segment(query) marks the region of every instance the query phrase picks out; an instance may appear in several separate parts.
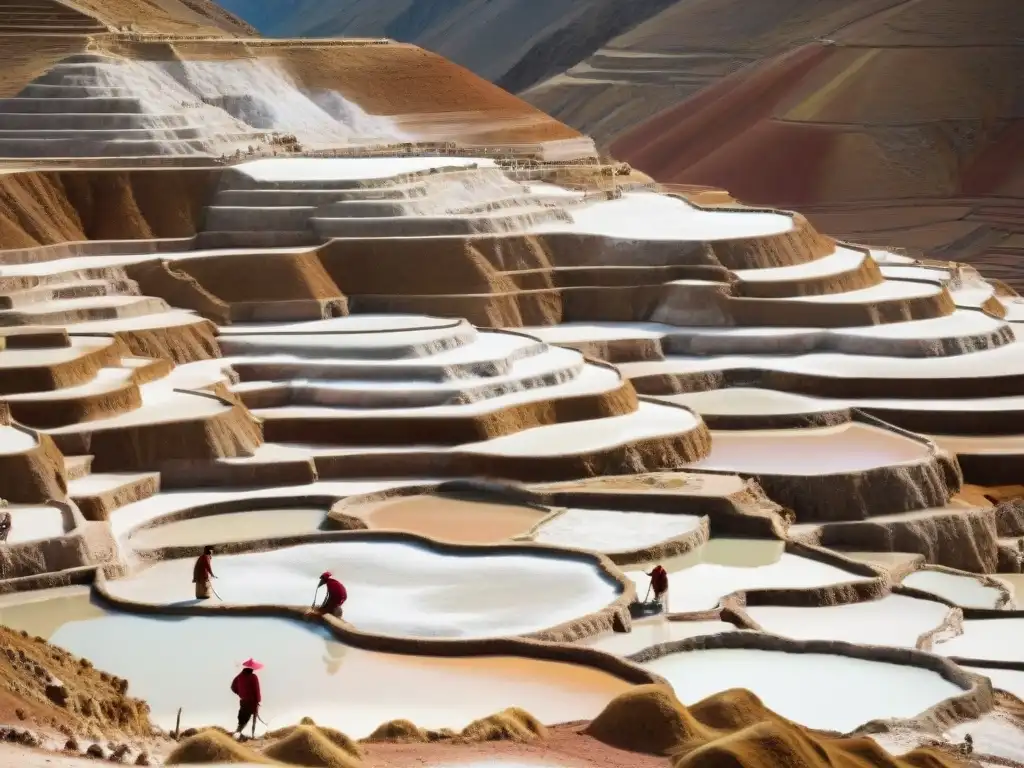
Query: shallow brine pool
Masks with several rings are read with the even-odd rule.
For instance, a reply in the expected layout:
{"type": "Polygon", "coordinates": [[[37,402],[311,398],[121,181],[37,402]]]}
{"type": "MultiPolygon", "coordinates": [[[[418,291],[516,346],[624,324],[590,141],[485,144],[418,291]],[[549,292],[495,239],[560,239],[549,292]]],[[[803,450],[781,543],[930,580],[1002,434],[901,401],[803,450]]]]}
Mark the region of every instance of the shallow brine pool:
{"type": "Polygon", "coordinates": [[[824,654],[792,653],[746,649],[712,649],[671,654],[643,665],[648,669],[666,678],[684,704],[693,704],[715,693],[733,688],[745,688],[757,695],[767,707],[780,715],[812,728],[848,732],[875,718],[912,718],[947,698],[963,693],[962,689],[933,672],[920,668],[824,654]]]}
{"type": "MultiPolygon", "coordinates": [[[[492,553],[486,548],[443,550],[406,542],[353,540],[293,546],[273,551],[213,558],[214,588],[226,604],[311,606],[315,592],[321,600],[325,591],[316,589],[320,573],[329,570],[347,587],[348,599],[344,607],[344,619],[363,631],[387,635],[460,638],[518,635],[535,632],[600,611],[618,598],[622,587],[589,558],[554,555],[538,548],[532,554],[524,547],[514,554],[492,553]]],[[[120,597],[151,604],[193,602],[192,569],[193,559],[161,562],[126,578],[107,583],[110,591],[120,597]]]]}

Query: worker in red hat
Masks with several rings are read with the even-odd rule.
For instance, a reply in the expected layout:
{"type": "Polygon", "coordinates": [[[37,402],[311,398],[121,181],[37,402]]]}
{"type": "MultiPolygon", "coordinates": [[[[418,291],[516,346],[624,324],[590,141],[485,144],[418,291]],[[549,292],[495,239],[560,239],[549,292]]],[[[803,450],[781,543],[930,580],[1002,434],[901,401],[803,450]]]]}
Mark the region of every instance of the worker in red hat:
{"type": "Polygon", "coordinates": [[[259,709],[261,702],[261,693],[259,680],[255,672],[262,669],[263,665],[251,658],[242,664],[242,670],[233,680],[231,684],[231,691],[239,697],[239,705],[237,733],[240,735],[251,718],[252,724],[252,738],[255,738],[255,732],[259,709]]]}
{"type": "Polygon", "coordinates": [[[655,601],[660,605],[663,610],[667,610],[667,602],[669,586],[669,579],[668,574],[665,568],[659,564],[656,564],[652,571],[646,574],[651,580],[648,595],[653,591],[655,601]]]}
{"type": "Polygon", "coordinates": [[[342,613],[342,607],[347,598],[347,590],[341,582],[334,578],[331,572],[327,571],[320,575],[318,587],[322,586],[326,587],[326,595],[322,603],[316,610],[323,615],[334,615],[341,619],[342,613]]]}

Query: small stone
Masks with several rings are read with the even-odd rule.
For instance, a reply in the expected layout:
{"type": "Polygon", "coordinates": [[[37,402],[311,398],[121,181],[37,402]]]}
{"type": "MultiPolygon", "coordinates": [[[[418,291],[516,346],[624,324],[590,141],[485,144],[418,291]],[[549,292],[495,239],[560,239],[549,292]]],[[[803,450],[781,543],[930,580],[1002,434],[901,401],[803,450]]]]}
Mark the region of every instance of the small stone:
{"type": "Polygon", "coordinates": [[[45,691],[45,695],[54,703],[62,707],[66,705],[68,697],[67,689],[62,685],[57,685],[51,684],[46,686],[45,691]]]}
{"type": "Polygon", "coordinates": [[[66,751],[78,753],[80,751],[80,747],[79,743],[76,738],[72,736],[65,741],[64,750],[66,751]]]}
{"type": "Polygon", "coordinates": [[[16,717],[20,720],[25,720],[27,716],[24,710],[20,708],[16,708],[15,713],[16,717]]]}
{"type": "Polygon", "coordinates": [[[99,744],[94,743],[88,747],[85,753],[87,757],[98,759],[102,759],[106,756],[103,747],[99,744]]]}
{"type": "Polygon", "coordinates": [[[148,766],[151,764],[149,756],[147,752],[143,751],[137,757],[135,761],[135,765],[140,766],[148,766]]]}
{"type": "Polygon", "coordinates": [[[113,750],[109,758],[110,762],[122,763],[126,761],[131,750],[129,746],[125,744],[118,744],[113,750]]]}

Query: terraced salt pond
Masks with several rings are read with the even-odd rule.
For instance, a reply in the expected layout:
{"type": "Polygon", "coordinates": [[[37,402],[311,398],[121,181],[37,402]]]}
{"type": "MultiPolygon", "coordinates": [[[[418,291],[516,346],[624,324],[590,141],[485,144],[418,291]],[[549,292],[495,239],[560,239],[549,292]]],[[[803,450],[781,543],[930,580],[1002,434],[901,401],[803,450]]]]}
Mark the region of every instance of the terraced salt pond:
{"type": "Polygon", "coordinates": [[[940,629],[952,609],[939,603],[897,595],[889,595],[881,599],[866,602],[808,608],[787,606],[749,606],[744,610],[766,632],[800,640],[826,640],[843,641],[860,644],[916,648],[920,637],[940,629]]]}
{"type": "Polygon", "coordinates": [[[372,529],[401,530],[444,541],[460,543],[483,544],[500,542],[524,534],[550,513],[546,509],[519,505],[461,500],[443,496],[423,495],[390,499],[381,502],[351,507],[345,513],[359,517],[372,529]]]}
{"type": "Polygon", "coordinates": [[[770,710],[809,727],[846,733],[873,719],[915,717],[936,704],[964,691],[936,673],[922,668],[819,653],[791,653],[745,649],[712,649],[669,654],[643,665],[648,669],[666,678],[672,685],[679,699],[687,706],[715,693],[733,688],[745,688],[757,695],[770,710]]]}
{"type": "Polygon", "coordinates": [[[730,388],[658,397],[662,400],[688,406],[702,415],[774,415],[807,414],[836,410],[839,406],[833,406],[818,399],[784,392],[754,388],[730,388]]]}
{"type": "MultiPolygon", "coordinates": [[[[722,597],[739,590],[781,588],[805,588],[860,581],[867,579],[836,567],[784,552],[784,542],[763,540],[715,538],[690,553],[660,562],[669,573],[669,611],[679,613],[714,609],[722,597]]],[[[629,570],[627,576],[632,579],[641,598],[647,593],[650,580],[645,574],[653,564],[648,564],[641,570],[629,570]]]]}
{"type": "Polygon", "coordinates": [[[69,522],[60,508],[48,506],[9,506],[5,511],[9,512],[11,517],[11,527],[6,544],[15,544],[46,539],[63,536],[67,531],[69,522]]]}
{"type": "Polygon", "coordinates": [[[495,167],[494,161],[486,158],[452,157],[407,157],[344,158],[278,158],[257,160],[236,165],[231,169],[259,181],[329,181],[334,182],[345,180],[380,179],[404,174],[421,173],[434,168],[463,168],[474,166],[481,168],[495,167]]]}
{"type": "Polygon", "coordinates": [[[705,458],[692,464],[689,468],[756,474],[797,475],[850,473],[880,467],[911,463],[927,459],[930,455],[928,445],[894,432],[862,424],[849,423],[836,426],[808,429],[715,431],[713,437],[711,454],[705,458]]]}
{"type": "Polygon", "coordinates": [[[992,682],[993,687],[1007,691],[1024,700],[1024,671],[1018,670],[995,668],[971,667],[966,665],[962,667],[967,671],[989,678],[992,682]]]}
{"type": "Polygon", "coordinates": [[[616,677],[582,666],[507,656],[464,658],[420,657],[365,651],[340,644],[315,625],[278,619],[239,617],[155,618],[108,612],[89,604],[87,594],[70,595],[58,605],[44,599],[15,613],[0,606],[0,615],[17,630],[23,628],[92,661],[97,668],[130,680],[130,693],[149,701],[154,722],[165,729],[173,728],[178,707],[183,707],[182,727],[232,723],[238,702],[227,686],[243,660],[252,656],[267,665],[260,675],[264,703],[260,713],[271,729],[293,724],[306,716],[360,739],[386,720],[406,718],[425,728],[462,727],[472,720],[517,705],[548,723],[593,718],[609,700],[630,686],[616,677]],[[47,625],[41,624],[38,614],[62,617],[47,625]]]}
{"type": "Polygon", "coordinates": [[[633,621],[631,631],[627,633],[610,632],[580,640],[578,644],[621,656],[627,656],[652,646],[699,636],[740,631],[735,625],[722,621],[670,621],[661,616],[633,621]]]}
{"type": "Polygon", "coordinates": [[[544,221],[532,227],[532,232],[569,232],[630,240],[669,240],[692,241],[743,238],[778,234],[793,230],[793,219],[789,216],[768,212],[717,210],[704,210],[696,208],[678,198],[646,192],[627,192],[617,199],[592,203],[571,210],[572,221],[544,221]]]}
{"type": "Polygon", "coordinates": [[[905,577],[902,582],[905,586],[914,588],[946,599],[961,607],[995,608],[1003,595],[998,589],[984,584],[979,580],[968,575],[953,574],[930,570],[918,570],[905,577]]]}
{"type": "Polygon", "coordinates": [[[1024,618],[974,619],[964,621],[962,634],[935,645],[934,652],[941,655],[969,659],[977,659],[1004,662],[1024,662],[1024,618]]]}
{"type": "Polygon", "coordinates": [[[694,516],[631,511],[570,508],[560,512],[541,524],[530,537],[532,541],[560,546],[585,549],[602,553],[631,552],[658,545],[696,530],[700,526],[701,518],[694,516]]]}
{"type": "Polygon", "coordinates": [[[130,535],[130,545],[136,549],[152,549],[166,547],[207,545],[236,541],[262,540],[316,532],[326,520],[328,510],[313,508],[278,508],[226,513],[206,516],[172,522],[136,531],[130,535]]]}
{"type": "MultiPolygon", "coordinates": [[[[215,558],[216,588],[225,603],[247,605],[278,604],[305,607],[311,604],[319,573],[329,569],[346,585],[349,597],[344,610],[344,619],[363,631],[396,636],[464,638],[515,635],[540,631],[604,609],[618,598],[622,588],[589,557],[556,556],[538,549],[529,554],[525,547],[515,554],[490,554],[486,549],[447,552],[410,543],[382,540],[363,540],[300,545],[272,551],[215,558]]],[[[192,559],[160,562],[130,577],[109,583],[110,592],[127,599],[158,605],[192,600],[192,559]]]]}

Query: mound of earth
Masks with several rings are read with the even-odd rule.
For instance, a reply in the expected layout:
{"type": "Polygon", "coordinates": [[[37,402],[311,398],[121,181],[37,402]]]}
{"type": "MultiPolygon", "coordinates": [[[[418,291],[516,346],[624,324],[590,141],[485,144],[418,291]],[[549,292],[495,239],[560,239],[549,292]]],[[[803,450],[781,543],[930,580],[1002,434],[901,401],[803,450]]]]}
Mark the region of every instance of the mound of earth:
{"type": "Polygon", "coordinates": [[[417,726],[409,720],[399,719],[384,723],[374,730],[364,741],[368,743],[426,743],[429,739],[427,732],[417,726]]]}
{"type": "Polygon", "coordinates": [[[37,724],[60,729],[68,733],[94,733],[148,736],[154,727],[149,719],[149,707],[145,702],[127,696],[128,682],[94,668],[88,660],[78,658],[40,639],[0,626],[0,722],[22,722],[26,725],[37,724]]]}
{"type": "MultiPolygon", "coordinates": [[[[277,743],[283,742],[297,735],[301,730],[314,732],[318,739],[326,740],[336,748],[346,753],[353,759],[358,760],[363,755],[357,743],[345,734],[333,728],[318,725],[310,718],[306,717],[296,726],[287,727],[268,733],[266,738],[281,740],[277,743]]],[[[307,735],[302,738],[311,738],[307,735]]]]}
{"type": "Polygon", "coordinates": [[[339,746],[316,726],[301,725],[292,729],[290,734],[271,745],[262,752],[265,756],[283,763],[318,768],[354,768],[361,765],[358,755],[339,746]]]}
{"type": "Polygon", "coordinates": [[[674,768],[709,768],[723,766],[742,768],[784,765],[793,768],[814,768],[828,766],[843,768],[867,765],[895,768],[939,768],[960,764],[948,756],[929,750],[915,750],[899,758],[891,756],[869,738],[833,739],[815,733],[783,718],[768,709],[749,691],[736,689],[720,692],[690,707],[683,705],[668,687],[647,684],[615,697],[585,729],[586,734],[615,748],[648,754],[672,756],[674,768]]]}
{"type": "Polygon", "coordinates": [[[247,763],[272,765],[277,762],[264,756],[236,741],[229,735],[219,730],[209,729],[200,732],[181,743],[172,751],[165,761],[166,765],[247,763]]]}
{"type": "Polygon", "coordinates": [[[517,707],[511,707],[493,715],[474,721],[464,728],[460,735],[464,739],[477,742],[496,741],[526,742],[545,738],[547,728],[532,715],[517,707]]]}

